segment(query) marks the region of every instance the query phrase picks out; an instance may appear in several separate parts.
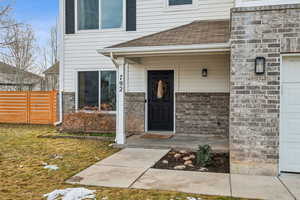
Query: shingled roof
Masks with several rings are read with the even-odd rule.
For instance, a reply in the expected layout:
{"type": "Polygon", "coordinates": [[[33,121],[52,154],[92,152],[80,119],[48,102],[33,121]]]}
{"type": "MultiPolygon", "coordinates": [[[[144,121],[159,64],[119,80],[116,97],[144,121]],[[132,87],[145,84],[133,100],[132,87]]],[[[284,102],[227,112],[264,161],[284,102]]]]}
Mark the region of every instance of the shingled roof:
{"type": "Polygon", "coordinates": [[[47,74],[59,74],[59,62],[56,63],[45,71],[42,73],[47,74]]]}
{"type": "MultiPolygon", "coordinates": [[[[19,71],[21,70],[15,67],[0,61],[0,73],[7,74],[15,74],[19,71]]],[[[38,75],[27,71],[22,71],[24,72],[26,77],[40,79],[42,79],[42,77],[38,75]]]]}
{"type": "Polygon", "coordinates": [[[171,29],[153,34],[136,39],[123,43],[111,46],[106,48],[113,48],[136,47],[164,46],[177,45],[187,45],[221,43],[228,43],[230,36],[230,24],[229,20],[212,20],[208,21],[195,21],[189,24],[181,26],[171,29]]]}

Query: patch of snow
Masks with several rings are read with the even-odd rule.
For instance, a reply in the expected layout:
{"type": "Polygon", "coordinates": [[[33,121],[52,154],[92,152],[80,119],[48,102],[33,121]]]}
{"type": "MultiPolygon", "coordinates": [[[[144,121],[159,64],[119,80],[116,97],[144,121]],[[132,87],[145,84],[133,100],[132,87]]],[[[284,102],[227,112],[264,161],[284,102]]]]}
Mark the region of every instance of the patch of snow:
{"type": "Polygon", "coordinates": [[[187,197],[187,200],[203,200],[201,198],[189,197],[187,197]]]}
{"type": "Polygon", "coordinates": [[[63,159],[63,156],[59,155],[55,155],[54,158],[55,159],[63,159]]]}
{"type": "Polygon", "coordinates": [[[55,170],[55,171],[59,169],[60,168],[56,165],[48,165],[44,166],[44,169],[55,170]]]}
{"type": "Polygon", "coordinates": [[[47,198],[47,200],[58,200],[60,197],[61,199],[62,200],[75,200],[92,199],[96,200],[95,191],[96,190],[89,190],[85,188],[67,188],[69,189],[60,190],[56,190],[50,193],[44,195],[44,198],[48,197],[47,198]]]}

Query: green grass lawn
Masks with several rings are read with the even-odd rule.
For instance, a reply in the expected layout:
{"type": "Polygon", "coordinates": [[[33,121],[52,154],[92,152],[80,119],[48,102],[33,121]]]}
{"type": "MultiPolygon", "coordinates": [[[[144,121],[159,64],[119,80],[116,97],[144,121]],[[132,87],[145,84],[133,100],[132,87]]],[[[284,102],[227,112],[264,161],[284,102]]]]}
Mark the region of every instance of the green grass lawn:
{"type": "MultiPolygon", "coordinates": [[[[98,161],[119,151],[110,147],[108,142],[95,141],[89,140],[59,139],[52,139],[36,138],[40,135],[53,135],[58,134],[53,127],[43,126],[8,125],[0,124],[0,200],[35,200],[42,199],[43,194],[51,192],[56,189],[61,189],[75,187],[64,183],[65,180],[98,161]],[[43,168],[43,163],[58,165],[60,169],[56,171],[50,171],[43,168]],[[63,159],[55,159],[55,155],[61,155],[63,159]]],[[[87,189],[92,189],[97,191],[97,199],[101,199],[106,196],[110,200],[168,200],[172,199],[180,200],[184,200],[188,197],[201,197],[202,199],[227,200],[232,198],[218,197],[211,197],[164,191],[123,189],[113,188],[89,187],[87,189]]]]}

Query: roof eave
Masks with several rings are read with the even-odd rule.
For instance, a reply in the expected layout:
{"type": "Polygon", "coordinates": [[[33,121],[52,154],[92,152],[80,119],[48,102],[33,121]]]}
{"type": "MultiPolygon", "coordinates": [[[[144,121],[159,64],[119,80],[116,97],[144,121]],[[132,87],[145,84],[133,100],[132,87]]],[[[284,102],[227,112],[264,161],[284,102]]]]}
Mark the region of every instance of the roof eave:
{"type": "Polygon", "coordinates": [[[180,45],[158,46],[153,46],[131,47],[110,48],[106,48],[97,50],[98,53],[106,56],[110,56],[112,54],[115,56],[125,56],[142,55],[146,55],[167,54],[188,53],[195,53],[200,52],[198,53],[204,52],[202,53],[209,52],[226,52],[230,51],[230,44],[229,42],[227,43],[216,43],[206,44],[184,45],[180,45]]]}

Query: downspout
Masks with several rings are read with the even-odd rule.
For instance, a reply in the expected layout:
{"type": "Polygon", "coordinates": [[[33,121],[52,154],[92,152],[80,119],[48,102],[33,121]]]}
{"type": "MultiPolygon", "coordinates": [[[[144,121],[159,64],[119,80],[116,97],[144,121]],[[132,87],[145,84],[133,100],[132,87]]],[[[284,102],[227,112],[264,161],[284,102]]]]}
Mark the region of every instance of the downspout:
{"type": "Polygon", "coordinates": [[[63,99],[64,81],[64,20],[62,12],[63,13],[64,6],[65,6],[63,1],[59,1],[59,11],[60,9],[59,16],[59,31],[60,35],[59,40],[60,48],[59,46],[60,51],[59,56],[59,95],[59,121],[55,123],[56,126],[61,124],[63,121],[63,99]]]}

